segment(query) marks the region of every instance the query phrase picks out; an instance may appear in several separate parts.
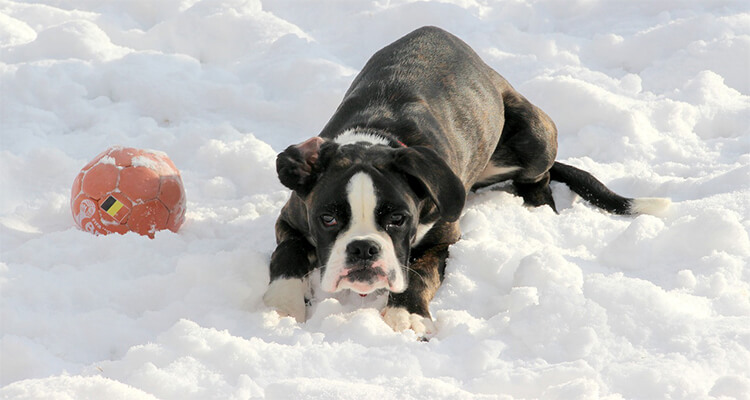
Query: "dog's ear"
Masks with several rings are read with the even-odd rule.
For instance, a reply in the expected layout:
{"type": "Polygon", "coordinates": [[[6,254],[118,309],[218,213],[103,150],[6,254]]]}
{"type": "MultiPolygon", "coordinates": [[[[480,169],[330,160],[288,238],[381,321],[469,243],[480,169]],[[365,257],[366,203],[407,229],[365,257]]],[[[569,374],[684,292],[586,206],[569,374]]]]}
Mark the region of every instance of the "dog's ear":
{"type": "Polygon", "coordinates": [[[319,137],[313,137],[299,144],[290,146],[283,152],[277,156],[276,164],[277,172],[280,182],[288,188],[297,192],[300,196],[304,197],[310,192],[316,181],[321,170],[319,165],[320,149],[326,139],[319,137]]]}
{"type": "Polygon", "coordinates": [[[466,192],[463,184],[442,158],[436,152],[429,148],[421,146],[416,146],[397,150],[394,156],[394,167],[405,175],[409,184],[418,196],[423,199],[428,197],[435,203],[444,219],[451,222],[456,221],[460,216],[466,200],[466,192]]]}

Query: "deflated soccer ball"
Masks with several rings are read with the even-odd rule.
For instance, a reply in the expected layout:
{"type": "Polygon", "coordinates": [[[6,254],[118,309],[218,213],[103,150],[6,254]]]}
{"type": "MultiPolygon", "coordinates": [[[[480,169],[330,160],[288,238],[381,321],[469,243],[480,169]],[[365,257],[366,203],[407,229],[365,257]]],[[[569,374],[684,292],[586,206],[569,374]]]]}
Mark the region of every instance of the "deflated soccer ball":
{"type": "Polygon", "coordinates": [[[179,171],[165,153],[156,151],[114,146],[101,153],[85,166],[75,178],[71,194],[71,208],[75,222],[81,229],[95,234],[124,233],[131,231],[153,238],[156,231],[167,229],[176,232],[184,221],[185,209],[185,193],[179,171]]]}

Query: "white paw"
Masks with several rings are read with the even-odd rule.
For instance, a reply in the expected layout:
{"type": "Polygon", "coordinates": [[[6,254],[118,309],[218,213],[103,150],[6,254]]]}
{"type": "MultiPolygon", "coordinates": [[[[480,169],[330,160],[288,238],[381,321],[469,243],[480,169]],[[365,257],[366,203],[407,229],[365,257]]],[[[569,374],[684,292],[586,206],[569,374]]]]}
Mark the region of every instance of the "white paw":
{"type": "Polygon", "coordinates": [[[306,312],[304,295],[307,289],[307,284],[301,279],[294,279],[280,278],[271,282],[266,291],[263,297],[263,301],[267,306],[275,309],[282,317],[287,316],[291,316],[298,322],[304,322],[306,312]]]}
{"type": "Polygon", "coordinates": [[[417,314],[409,313],[405,308],[399,307],[386,307],[382,313],[384,321],[396,332],[400,332],[411,328],[418,336],[423,337],[431,335],[437,331],[432,320],[417,314]]]}

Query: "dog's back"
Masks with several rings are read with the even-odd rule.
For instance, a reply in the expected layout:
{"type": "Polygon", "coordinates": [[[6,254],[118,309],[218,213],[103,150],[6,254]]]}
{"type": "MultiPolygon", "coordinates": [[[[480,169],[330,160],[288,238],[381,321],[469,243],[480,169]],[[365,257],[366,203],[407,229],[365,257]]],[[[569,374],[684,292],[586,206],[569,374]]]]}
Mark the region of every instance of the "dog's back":
{"type": "Polygon", "coordinates": [[[405,36],[374,54],[354,80],[339,107],[319,136],[332,138],[349,129],[366,127],[392,132],[407,146],[421,145],[429,147],[451,161],[457,175],[470,188],[487,164],[502,132],[504,122],[503,93],[511,88],[503,78],[483,62],[467,44],[450,33],[435,27],[423,27],[405,36]],[[468,143],[472,146],[455,146],[454,143],[468,143]]]}

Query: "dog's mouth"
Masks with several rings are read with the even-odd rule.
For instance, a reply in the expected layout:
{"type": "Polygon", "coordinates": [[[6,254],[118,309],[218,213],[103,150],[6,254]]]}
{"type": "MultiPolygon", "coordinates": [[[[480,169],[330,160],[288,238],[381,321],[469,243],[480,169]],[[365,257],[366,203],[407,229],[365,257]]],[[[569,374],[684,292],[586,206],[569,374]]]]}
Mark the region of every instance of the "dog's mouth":
{"type": "Polygon", "coordinates": [[[362,281],[369,281],[376,280],[381,277],[387,277],[383,269],[379,267],[375,267],[367,265],[358,264],[354,266],[347,269],[346,274],[342,277],[345,279],[353,282],[362,281]]]}
{"type": "Polygon", "coordinates": [[[388,276],[393,274],[387,274],[382,267],[375,265],[354,264],[356,265],[349,267],[344,270],[337,280],[336,287],[340,288],[353,290],[361,295],[365,295],[384,288],[391,288],[394,277],[388,276]]]}

